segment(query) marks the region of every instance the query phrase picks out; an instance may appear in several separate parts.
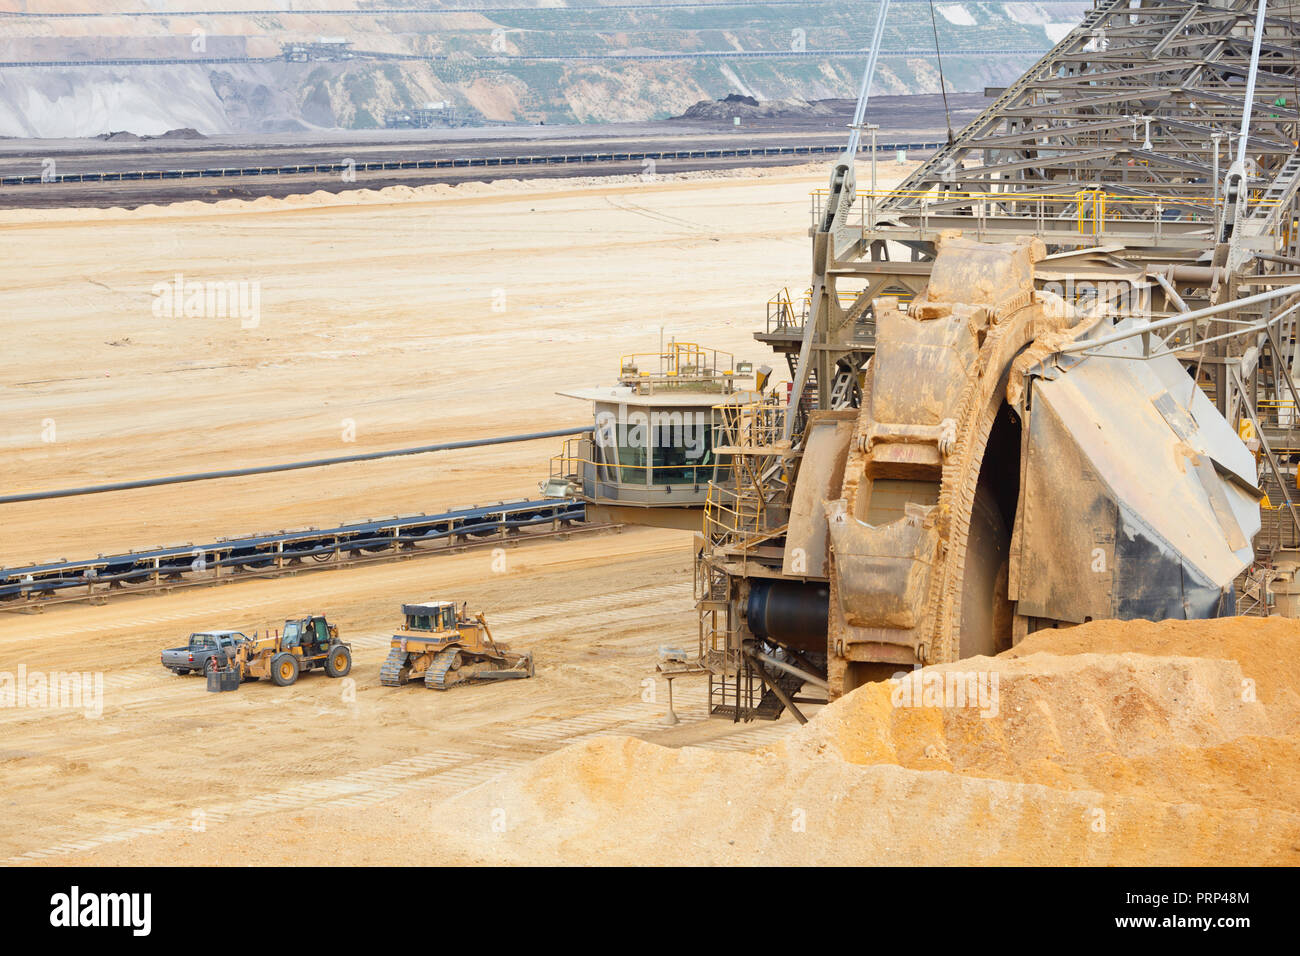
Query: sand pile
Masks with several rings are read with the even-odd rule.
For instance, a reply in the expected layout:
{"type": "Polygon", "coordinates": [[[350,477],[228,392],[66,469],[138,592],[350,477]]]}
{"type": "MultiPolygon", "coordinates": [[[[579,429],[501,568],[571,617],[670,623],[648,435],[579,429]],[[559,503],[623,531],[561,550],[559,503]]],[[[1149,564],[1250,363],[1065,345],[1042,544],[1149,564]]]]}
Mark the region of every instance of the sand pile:
{"type": "Polygon", "coordinates": [[[560,751],[433,810],[433,828],[448,850],[471,859],[529,862],[903,863],[1300,864],[1300,629],[1287,620],[1235,620],[1162,624],[1105,622],[1035,636],[1005,655],[921,670],[909,678],[917,706],[903,706],[902,684],[868,685],[827,708],[785,745],[751,755],[665,749],[630,738],[604,738],[560,751]],[[974,706],[925,706],[925,694],[960,685],[973,690],[974,706]]]}

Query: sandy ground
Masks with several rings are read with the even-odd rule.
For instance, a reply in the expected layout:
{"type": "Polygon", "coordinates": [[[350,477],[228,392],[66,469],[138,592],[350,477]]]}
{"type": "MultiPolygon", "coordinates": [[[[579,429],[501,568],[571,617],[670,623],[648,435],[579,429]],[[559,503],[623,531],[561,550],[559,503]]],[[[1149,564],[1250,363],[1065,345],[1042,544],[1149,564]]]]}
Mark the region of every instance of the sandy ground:
{"type": "MultiPolygon", "coordinates": [[[[900,706],[891,683],[865,686],[816,714],[804,729],[789,722],[746,728],[691,715],[675,730],[659,729],[655,709],[636,694],[638,644],[663,634],[663,617],[613,608],[622,638],[613,640],[586,626],[538,642],[550,655],[565,654],[522,693],[436,695],[416,689],[386,690],[360,678],[355,704],[305,683],[270,703],[270,687],[208,698],[209,718],[198,717],[192,687],[146,693],[92,725],[69,746],[66,721],[59,756],[5,756],[22,820],[56,819],[39,830],[45,844],[10,858],[9,863],[142,864],[264,863],[277,864],[664,864],[841,865],[845,864],[1296,865],[1300,862],[1300,671],[1294,622],[1254,619],[1162,624],[1104,622],[1037,636],[1008,654],[922,670],[912,680],[973,673],[996,689],[977,706],[936,705],[920,695],[900,706]],[[68,797],[98,794],[104,777],[113,779],[115,802],[66,818],[68,797]],[[564,685],[581,704],[565,709],[538,700],[564,685]],[[274,725],[239,731],[259,712],[274,725]],[[247,746],[233,763],[227,733],[247,746]]],[[[642,601],[681,565],[681,558],[647,557],[614,569],[640,576],[642,601]]],[[[0,833],[18,849],[33,838],[16,813],[0,833]]],[[[523,572],[515,593],[531,592],[546,579],[523,572]]],[[[584,578],[575,566],[565,583],[584,578]]]]}
{"type": "MultiPolygon", "coordinates": [[[[0,617],[0,672],[94,669],[104,674],[102,714],[71,706],[61,710],[0,709],[0,768],[4,781],[0,861],[68,863],[91,856],[100,861],[166,864],[176,850],[191,847],[200,861],[229,864],[279,861],[290,847],[311,845],[313,821],[352,822],[460,792],[589,734],[634,732],[675,745],[690,741],[724,747],[751,746],[793,729],[792,720],[754,727],[704,719],[702,686],[679,681],[674,695],[683,723],[662,729],[667,689],[651,680],[657,647],[694,641],[689,548],[679,532],[631,530],[568,542],[537,543],[508,551],[503,569],[482,552],[111,602],[107,607],[59,607],[42,615],[0,617]],[[177,677],[158,666],[157,652],[194,628],[227,626],[253,629],[308,608],[326,609],[355,650],[351,683],[312,673],[288,689],[257,681],[231,694],[209,694],[201,677],[177,677]],[[539,667],[533,680],[435,693],[420,686],[381,688],[377,678],[401,601],[433,595],[468,595],[486,610],[499,638],[533,651],[539,667]],[[299,821],[290,835],[237,848],[223,841],[239,827],[286,811],[299,821]]],[[[325,863],[338,852],[369,862],[433,862],[406,856],[394,840],[332,849],[303,862],[325,863]]]]}
{"type": "MultiPolygon", "coordinates": [[[[612,382],[621,353],[658,350],[661,333],[765,361],[771,354],[750,337],[765,321],[765,299],[783,287],[806,288],[809,190],[825,186],[823,166],[744,175],[443,186],[356,193],[117,210],[17,211],[0,214],[0,225],[20,253],[0,262],[0,328],[10,346],[0,351],[0,445],[5,491],[36,490],[344,454],[584,424],[591,410],[555,390],[612,382]],[[239,317],[157,317],[153,289],[178,274],[191,281],[255,283],[260,295],[257,327],[245,329],[239,317]]],[[[0,531],[0,566],[389,515],[434,511],[532,494],[561,443],[550,442],[8,507],[0,531]]],[[[893,179],[905,168],[884,164],[893,179]]]]}

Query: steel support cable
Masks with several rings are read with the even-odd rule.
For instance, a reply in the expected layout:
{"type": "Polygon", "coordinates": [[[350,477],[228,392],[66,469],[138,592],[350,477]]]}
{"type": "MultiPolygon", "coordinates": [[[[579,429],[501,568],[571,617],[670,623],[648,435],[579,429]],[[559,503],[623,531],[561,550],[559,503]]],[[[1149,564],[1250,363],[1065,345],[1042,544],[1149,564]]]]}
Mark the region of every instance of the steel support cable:
{"type": "Polygon", "coordinates": [[[883,32],[891,0],[880,0],[867,61],[864,69],[854,114],[850,128],[851,132],[846,154],[850,158],[856,156],[874,75],[883,39],[883,32]]]}
{"type": "Polygon", "coordinates": [[[1239,137],[1236,161],[1235,165],[1244,168],[1252,116],[1261,46],[1265,28],[1266,0],[1259,0],[1253,40],[1250,65],[1247,77],[1247,86],[1239,137]]]}
{"type": "MultiPolygon", "coordinates": [[[[891,0],[879,0],[879,7],[861,83],[846,150],[836,169],[843,165],[846,175],[842,186],[847,183],[848,188],[836,204],[844,214],[854,199],[855,183],[853,171],[875,70],[883,42],[883,34],[891,0]]],[[[793,439],[798,410],[802,402],[813,357],[813,342],[819,326],[817,319],[821,307],[820,300],[824,287],[824,278],[815,276],[811,291],[810,313],[806,321],[789,399],[786,408],[782,437],[787,440],[793,439]]],[[[836,188],[835,179],[836,173],[832,173],[832,193],[828,196],[825,225],[828,231],[833,231],[837,212],[832,207],[836,188]]],[[[833,256],[835,241],[833,235],[829,244],[833,256]]],[[[871,159],[874,171],[876,159],[874,148],[871,159]]]]}
{"type": "MultiPolygon", "coordinates": [[[[1292,106],[1300,111],[1300,66],[1297,62],[1297,49],[1300,45],[1297,41],[1297,37],[1293,35],[1291,39],[1291,60],[1293,87],[1293,95],[1292,106]]],[[[1300,147],[1300,120],[1292,123],[1292,144],[1300,147]]],[[[1290,21],[1293,25],[1296,21],[1290,21]]]]}
{"type": "Polygon", "coordinates": [[[945,111],[947,130],[947,140],[949,145],[953,145],[954,139],[948,102],[946,94],[946,82],[944,76],[937,24],[933,0],[929,0],[929,7],[935,44],[935,50],[940,80],[940,85],[945,111]]]}

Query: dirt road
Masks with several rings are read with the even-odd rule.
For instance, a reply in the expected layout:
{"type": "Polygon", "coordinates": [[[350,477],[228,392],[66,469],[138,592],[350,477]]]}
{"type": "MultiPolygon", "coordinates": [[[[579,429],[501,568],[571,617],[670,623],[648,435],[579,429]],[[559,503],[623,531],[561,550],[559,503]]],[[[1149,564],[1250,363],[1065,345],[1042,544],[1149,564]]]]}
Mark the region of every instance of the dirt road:
{"type": "MultiPolygon", "coordinates": [[[[265,846],[231,847],[223,842],[223,828],[246,825],[261,815],[290,813],[295,819],[344,822],[458,793],[579,739],[612,732],[635,733],[676,746],[688,742],[729,749],[757,746],[795,727],[789,717],[777,724],[738,725],[704,719],[702,683],[679,680],[674,697],[682,725],[663,728],[667,688],[651,676],[658,646],[693,644],[689,535],[638,530],[508,550],[503,561],[477,553],[119,601],[105,607],[61,607],[44,614],[0,617],[0,671],[38,673],[92,670],[103,675],[102,713],[90,707],[0,709],[0,770],[4,775],[6,813],[0,823],[0,861],[65,863],[92,852],[120,861],[163,864],[171,851],[137,850],[137,841],[155,836],[163,846],[188,846],[208,863],[287,862],[307,831],[277,836],[265,846]],[[309,609],[325,609],[354,647],[351,681],[311,673],[288,689],[261,680],[228,694],[209,694],[201,677],[176,677],[158,665],[157,652],[195,628],[225,626],[252,629],[309,609]],[[399,689],[381,687],[377,678],[401,601],[436,596],[479,601],[499,638],[534,652],[538,663],[535,679],[436,693],[416,684],[399,689]]],[[[413,862],[395,843],[354,848],[369,862],[413,862]]],[[[439,862],[434,852],[417,862],[439,862]]]]}

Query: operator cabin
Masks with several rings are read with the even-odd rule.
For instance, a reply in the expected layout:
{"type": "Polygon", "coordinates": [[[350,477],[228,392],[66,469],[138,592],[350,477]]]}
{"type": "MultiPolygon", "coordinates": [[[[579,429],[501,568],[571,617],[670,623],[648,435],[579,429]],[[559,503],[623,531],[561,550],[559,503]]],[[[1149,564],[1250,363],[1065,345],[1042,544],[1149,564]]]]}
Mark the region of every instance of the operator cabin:
{"type": "Polygon", "coordinates": [[[566,442],[564,452],[552,460],[551,477],[541,485],[545,494],[574,496],[587,501],[588,520],[699,530],[702,512],[717,462],[714,449],[726,406],[737,408],[760,401],[770,370],[760,370],[755,389],[738,389],[737,382],[755,377],[751,362],[735,363],[733,355],[688,343],[672,342],[664,352],[623,355],[617,385],[558,392],[564,396],[592,402],[594,423],[593,433],[566,442]]]}

